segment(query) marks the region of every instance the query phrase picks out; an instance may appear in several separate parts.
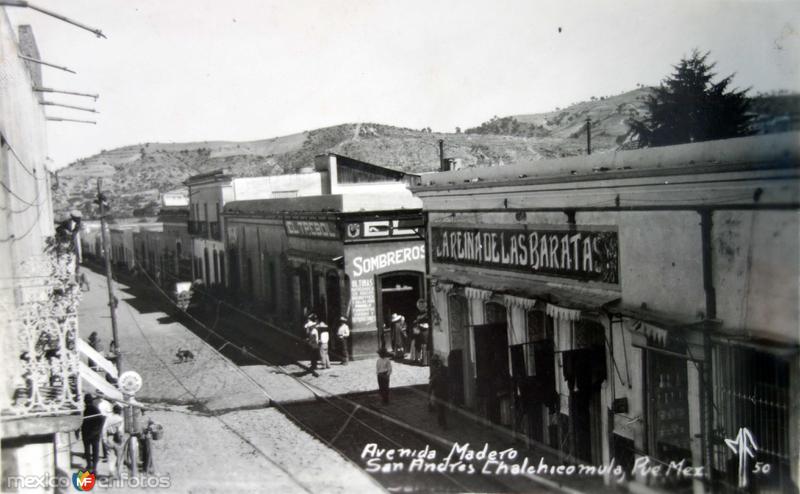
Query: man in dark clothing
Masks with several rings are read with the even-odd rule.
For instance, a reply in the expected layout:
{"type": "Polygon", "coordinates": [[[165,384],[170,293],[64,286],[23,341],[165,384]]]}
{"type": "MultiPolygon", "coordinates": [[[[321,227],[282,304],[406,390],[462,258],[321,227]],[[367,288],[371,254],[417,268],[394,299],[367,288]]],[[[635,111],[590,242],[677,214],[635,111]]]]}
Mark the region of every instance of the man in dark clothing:
{"type": "Polygon", "coordinates": [[[92,472],[96,472],[97,466],[99,461],[100,445],[105,418],[98,407],[92,394],[88,393],[84,397],[84,406],[83,419],[81,427],[81,432],[84,448],[84,455],[87,463],[86,469],[92,472]]]}

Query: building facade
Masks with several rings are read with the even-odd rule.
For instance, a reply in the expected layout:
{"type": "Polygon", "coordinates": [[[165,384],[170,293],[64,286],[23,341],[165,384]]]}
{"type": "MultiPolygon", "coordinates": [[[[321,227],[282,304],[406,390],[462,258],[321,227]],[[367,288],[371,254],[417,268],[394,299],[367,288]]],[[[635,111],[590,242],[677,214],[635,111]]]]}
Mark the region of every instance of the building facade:
{"type": "Polygon", "coordinates": [[[70,469],[69,434],[80,426],[82,406],[78,352],[76,348],[79,292],[75,281],[76,255],[72,236],[77,230],[77,222],[69,221],[60,240],[56,241],[52,208],[50,171],[47,165],[46,117],[38,95],[31,90],[35,86],[41,86],[41,75],[38,67],[23,61],[20,56],[39,57],[30,27],[21,25],[18,38],[3,8],[0,12],[0,153],[0,215],[0,355],[3,371],[0,398],[0,418],[2,422],[2,468],[3,489],[18,487],[27,479],[66,477],[70,469]]]}
{"type": "Polygon", "coordinates": [[[224,211],[228,292],[249,303],[258,314],[291,331],[299,337],[305,316],[313,312],[334,328],[340,316],[348,317],[352,330],[350,355],[362,356],[374,353],[378,345],[377,334],[392,313],[401,313],[411,320],[418,314],[417,302],[425,297],[424,275],[425,261],[424,244],[420,237],[421,220],[420,203],[406,188],[419,177],[334,154],[316,157],[314,169],[301,174],[236,180],[233,188],[240,189],[239,181],[269,179],[270,186],[251,187],[248,196],[236,191],[237,200],[226,204],[224,211]],[[248,200],[241,197],[261,197],[248,200]]]}
{"type": "Polygon", "coordinates": [[[418,314],[417,301],[424,299],[425,247],[421,235],[422,218],[418,200],[412,197],[404,185],[399,185],[389,201],[376,195],[333,195],[288,199],[234,201],[225,207],[227,249],[230,271],[229,291],[249,303],[255,311],[302,338],[304,317],[313,312],[331,327],[337,327],[339,317],[347,317],[351,327],[351,347],[347,353],[357,357],[374,354],[378,347],[378,332],[394,313],[402,314],[411,322],[418,314]]]}
{"type": "Polygon", "coordinates": [[[700,490],[736,490],[737,460],[723,439],[733,439],[745,427],[760,445],[755,461],[770,465],[770,475],[752,475],[752,486],[797,490],[800,423],[800,381],[798,299],[800,225],[798,218],[800,135],[789,133],[573,158],[494,168],[477,168],[426,175],[413,193],[422,199],[428,222],[434,351],[448,361],[452,400],[535,442],[554,448],[572,461],[599,464],[614,460],[631,468],[636,460],[664,464],[682,461],[708,469],[715,484],[689,479],[655,479],[637,475],[634,483],[700,490]]]}

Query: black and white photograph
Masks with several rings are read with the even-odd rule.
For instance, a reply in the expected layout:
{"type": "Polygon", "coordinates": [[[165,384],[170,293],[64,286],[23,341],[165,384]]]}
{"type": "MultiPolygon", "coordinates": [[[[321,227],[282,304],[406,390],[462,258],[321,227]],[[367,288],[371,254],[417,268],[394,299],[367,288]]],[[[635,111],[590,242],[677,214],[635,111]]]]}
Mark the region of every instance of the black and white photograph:
{"type": "Polygon", "coordinates": [[[800,494],[800,2],[793,0],[432,0],[0,0],[0,493],[306,493],[800,494]]]}

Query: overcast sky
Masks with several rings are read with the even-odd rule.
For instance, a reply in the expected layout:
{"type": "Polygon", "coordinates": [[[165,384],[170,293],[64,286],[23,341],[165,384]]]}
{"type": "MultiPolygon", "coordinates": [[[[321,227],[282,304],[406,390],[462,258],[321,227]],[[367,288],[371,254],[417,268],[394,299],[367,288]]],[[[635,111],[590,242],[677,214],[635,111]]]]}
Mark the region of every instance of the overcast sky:
{"type": "MultiPolygon", "coordinates": [[[[49,153],[56,167],[112,147],[149,141],[248,140],[272,137],[336,124],[364,121],[452,132],[456,126],[471,127],[494,116],[547,111],[595,96],[611,95],[635,88],[637,83],[656,84],[671,71],[671,66],[694,48],[711,51],[720,75],[736,72],[735,85],[759,91],[800,88],[800,2],[758,1],[567,1],[294,0],[272,1],[260,0],[32,0],[37,4],[103,30],[107,40],[27,9],[7,9],[14,24],[32,24],[43,59],[75,69],[77,76],[44,67],[45,85],[56,88],[99,93],[97,126],[49,122],[49,153]]],[[[89,113],[48,107],[48,115],[81,118],[94,117],[89,113]]],[[[51,100],[80,105],[92,104],[90,99],[52,95],[51,100]]]]}

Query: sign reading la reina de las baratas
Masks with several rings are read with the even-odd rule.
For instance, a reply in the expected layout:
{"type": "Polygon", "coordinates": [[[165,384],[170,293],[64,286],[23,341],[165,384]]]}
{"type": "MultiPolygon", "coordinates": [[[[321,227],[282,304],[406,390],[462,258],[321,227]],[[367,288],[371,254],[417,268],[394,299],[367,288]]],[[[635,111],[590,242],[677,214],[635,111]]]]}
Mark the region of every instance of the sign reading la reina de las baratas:
{"type": "Polygon", "coordinates": [[[563,277],[587,281],[595,281],[613,284],[619,284],[618,251],[618,238],[616,230],[608,228],[561,230],[533,227],[526,229],[515,229],[452,227],[432,227],[432,260],[438,263],[468,265],[507,270],[524,273],[563,277]]]}

